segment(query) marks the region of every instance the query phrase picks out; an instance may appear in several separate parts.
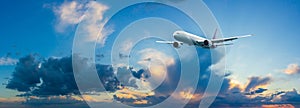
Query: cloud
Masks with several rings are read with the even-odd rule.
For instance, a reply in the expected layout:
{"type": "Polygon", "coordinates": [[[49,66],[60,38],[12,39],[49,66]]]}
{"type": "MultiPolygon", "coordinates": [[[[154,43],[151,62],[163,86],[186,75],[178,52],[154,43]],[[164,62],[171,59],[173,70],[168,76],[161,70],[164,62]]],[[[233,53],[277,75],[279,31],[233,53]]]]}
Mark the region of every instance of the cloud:
{"type": "MultiPolygon", "coordinates": [[[[112,102],[112,100],[103,101],[103,97],[95,97],[92,92],[104,92],[102,91],[98,91],[94,88],[88,87],[86,93],[81,98],[75,97],[79,94],[74,77],[72,67],[71,57],[48,58],[41,61],[33,56],[29,55],[19,59],[15,69],[9,82],[7,88],[25,92],[25,93],[18,96],[25,97],[31,97],[30,101],[25,101],[27,104],[42,104],[81,103],[83,97],[86,101],[93,102],[112,102]]],[[[133,106],[149,106],[160,102],[169,97],[172,90],[165,90],[167,85],[172,86],[174,82],[177,84],[173,74],[167,74],[171,83],[162,83],[163,88],[158,87],[157,90],[143,92],[137,89],[137,80],[132,80],[132,78],[137,79],[143,76],[144,72],[133,71],[135,69],[122,66],[113,69],[111,65],[104,65],[98,64],[96,68],[99,75],[100,79],[107,91],[114,92],[114,100],[133,106]],[[123,83],[123,88],[117,87],[123,83]],[[134,76],[132,72],[136,72],[134,76]]],[[[267,103],[270,104],[297,104],[300,100],[300,94],[295,89],[291,91],[283,91],[270,94],[259,95],[268,90],[260,87],[270,84],[271,78],[269,77],[250,77],[248,83],[244,86],[224,76],[220,76],[217,78],[225,78],[219,94],[211,107],[237,106],[235,107],[250,106],[257,107],[262,106],[267,103]]],[[[186,89],[178,92],[175,98],[180,99],[185,99],[192,98],[187,106],[188,107],[197,107],[202,98],[202,94],[210,77],[201,77],[195,94],[191,92],[193,88],[186,89]]],[[[82,65],[87,65],[86,58],[77,58],[81,60],[82,65]]],[[[170,69],[175,65],[171,65],[166,69],[169,71],[177,71],[170,69]]],[[[208,75],[213,74],[208,71],[202,74],[208,75]]],[[[170,60],[170,58],[160,58],[166,60],[170,60]]],[[[150,56],[142,56],[146,58],[150,56]]],[[[25,100],[17,100],[15,101],[23,101],[25,100]]],[[[163,57],[165,56],[159,55],[163,57]]]]}
{"type": "MultiPolygon", "coordinates": [[[[147,81],[152,83],[140,83],[146,85],[142,85],[140,86],[145,86],[146,88],[150,88],[152,89],[157,87],[161,82],[165,80],[169,81],[169,77],[170,78],[168,73],[173,71],[175,70],[171,70],[175,64],[176,61],[175,60],[172,56],[169,56],[163,52],[156,49],[151,48],[147,48],[138,52],[138,53],[140,56],[139,60],[136,62],[144,68],[146,69],[144,71],[140,69],[140,74],[143,78],[149,80],[147,81]]],[[[135,73],[135,75],[140,75],[137,73],[135,73]]]]}
{"type": "Polygon", "coordinates": [[[296,106],[294,107],[299,107],[300,103],[299,104],[300,99],[300,95],[297,91],[296,89],[293,89],[289,91],[281,91],[271,94],[269,101],[266,101],[272,103],[276,105],[277,104],[287,105],[288,104],[296,106]]]}
{"type": "Polygon", "coordinates": [[[73,1],[69,2],[65,2],[60,6],[56,8],[54,8],[54,10],[56,14],[59,19],[58,26],[64,26],[77,24],[81,22],[83,18],[84,10],[85,6],[83,4],[79,3],[76,1],[73,1]]]}
{"type": "Polygon", "coordinates": [[[15,102],[13,103],[18,102],[22,102],[26,100],[23,98],[18,97],[4,98],[0,97],[0,103],[6,103],[15,102]]]}
{"type": "MultiPolygon", "coordinates": [[[[85,10],[84,8],[85,8],[84,4],[82,4],[76,1],[73,1],[69,2],[65,2],[63,3],[59,6],[54,6],[53,8],[53,12],[55,13],[57,20],[55,27],[55,30],[60,33],[64,33],[71,28],[73,28],[82,21],[84,17],[83,15],[85,10]]],[[[49,7],[48,3],[47,5],[44,5],[48,7],[49,7]]]]}
{"type": "MultiPolygon", "coordinates": [[[[20,58],[13,73],[11,78],[5,88],[16,90],[20,92],[25,92],[17,96],[22,97],[37,97],[37,100],[33,103],[40,102],[38,99],[43,99],[47,97],[59,96],[63,96],[80,95],[75,81],[74,76],[72,65],[72,57],[51,57],[47,59],[37,59],[32,55],[30,55],[20,58]]],[[[140,97],[133,101],[136,104],[141,104],[146,102],[138,99],[144,98],[149,95],[154,95],[154,93],[139,93],[143,96],[138,95],[133,92],[126,93],[121,91],[125,88],[119,87],[122,85],[126,88],[130,87],[134,89],[138,87],[136,81],[140,78],[144,77],[143,72],[143,68],[136,72],[133,68],[121,67],[117,67],[115,71],[112,66],[108,65],[96,64],[96,68],[100,79],[106,90],[106,91],[123,93],[124,96],[128,96],[132,95],[140,97]],[[136,78],[137,80],[132,80],[136,78]]],[[[82,98],[95,102],[99,102],[98,98],[91,98],[93,93],[105,92],[103,91],[98,91],[95,85],[91,84],[83,90],[87,95],[82,98]]],[[[78,59],[80,65],[84,65],[89,68],[89,66],[87,62],[87,58],[76,57],[78,56],[73,58],[78,59]]]]}
{"type": "Polygon", "coordinates": [[[82,103],[83,101],[79,99],[75,98],[71,96],[57,96],[43,97],[29,96],[24,103],[26,104],[37,105],[47,105],[52,104],[56,105],[63,104],[69,104],[82,103]]]}
{"type": "Polygon", "coordinates": [[[283,102],[298,103],[300,100],[300,94],[296,91],[298,90],[294,89],[291,91],[287,91],[280,96],[280,101],[283,102]]]}
{"type": "Polygon", "coordinates": [[[269,89],[259,88],[258,89],[245,93],[245,95],[252,95],[262,93],[268,90],[269,89]]]}
{"type": "Polygon", "coordinates": [[[260,107],[265,108],[296,108],[294,105],[290,104],[273,104],[269,105],[267,104],[268,105],[263,105],[260,107]]]}
{"type": "MultiPolygon", "coordinates": [[[[36,97],[36,101],[30,101],[33,103],[43,103],[42,100],[48,97],[57,97],[50,102],[56,103],[56,100],[71,102],[83,101],[81,99],[74,99],[77,101],[67,101],[69,96],[79,95],[79,94],[74,77],[72,67],[72,57],[67,57],[51,58],[40,60],[31,55],[29,55],[19,59],[11,79],[9,81],[7,88],[25,92],[25,93],[18,96],[27,97],[36,97]]],[[[135,106],[149,106],[160,102],[167,98],[172,92],[172,87],[176,88],[177,78],[181,74],[176,74],[178,69],[176,64],[178,62],[171,57],[167,58],[167,55],[157,50],[150,49],[146,49],[140,53],[142,62],[146,58],[151,58],[147,62],[155,60],[159,60],[170,65],[165,67],[167,69],[160,68],[156,66],[158,70],[152,70],[153,72],[157,73],[166,70],[166,76],[168,77],[168,81],[164,81],[159,87],[151,91],[140,91],[138,88],[138,80],[144,77],[144,73],[151,70],[144,69],[136,70],[127,66],[121,66],[114,68],[110,65],[97,64],[96,67],[99,77],[105,88],[109,91],[115,94],[114,99],[125,104],[135,106]],[[169,60],[174,60],[173,63],[169,60]],[[123,88],[118,86],[123,85],[123,88]]],[[[265,86],[271,82],[271,77],[258,77],[256,76],[248,78],[248,84],[243,85],[225,76],[219,76],[216,78],[224,78],[221,89],[219,94],[214,102],[212,107],[229,106],[235,106],[239,107],[248,105],[251,106],[251,104],[257,107],[261,106],[266,103],[272,104],[276,104],[280,102],[287,103],[295,103],[299,102],[300,96],[296,90],[278,92],[271,94],[265,94],[266,89],[265,86]]],[[[192,92],[194,88],[185,89],[180,92],[176,92],[177,99],[185,99],[192,98],[187,106],[188,107],[198,107],[198,104],[201,100],[209,80],[209,76],[216,73],[211,73],[208,69],[210,65],[206,64],[207,68],[203,69],[205,72],[201,73],[198,85],[194,94],[192,92]]],[[[86,94],[84,94],[83,98],[91,102],[113,102],[111,101],[103,101],[103,99],[93,96],[93,92],[104,92],[98,90],[92,86],[86,89],[86,94]]],[[[83,58],[77,57],[82,65],[88,65],[87,58],[83,58]]]]}
{"type": "MultiPolygon", "coordinates": [[[[43,97],[63,95],[76,95],[80,94],[78,90],[77,85],[75,81],[72,65],[72,57],[52,58],[46,59],[42,61],[37,60],[34,56],[30,55],[20,58],[13,73],[11,78],[5,88],[16,90],[22,92],[26,93],[18,95],[21,96],[32,96],[43,97]]],[[[97,64],[96,67],[100,79],[107,91],[115,91],[120,82],[116,78],[113,70],[111,65],[105,65],[97,64]]],[[[76,58],[82,63],[81,65],[89,66],[85,58],[76,58]]],[[[90,92],[95,89],[95,86],[86,87],[86,92],[90,92]]]]}
{"type": "Polygon", "coordinates": [[[252,89],[254,89],[258,86],[262,86],[270,83],[271,79],[271,77],[251,77],[248,79],[249,81],[244,91],[247,92],[248,92],[252,89]]]}
{"type": "Polygon", "coordinates": [[[127,88],[127,87],[123,89],[118,91],[117,92],[114,96],[114,98],[117,102],[118,101],[122,102],[128,105],[138,105],[142,104],[144,105],[150,103],[152,103],[150,99],[148,98],[155,98],[155,93],[153,92],[144,92],[138,91],[133,88],[127,88]]]}
{"type": "Polygon", "coordinates": [[[117,76],[120,82],[124,89],[118,90],[114,98],[117,101],[124,103],[128,105],[137,106],[146,106],[158,103],[162,101],[168,97],[172,92],[172,88],[176,88],[177,81],[180,73],[175,70],[177,65],[175,60],[173,57],[169,56],[163,52],[155,49],[150,48],[146,48],[137,52],[138,55],[136,56],[137,60],[137,64],[141,66],[141,69],[137,69],[137,70],[132,67],[121,67],[117,68],[118,72],[117,71],[117,76]]]}
{"type": "Polygon", "coordinates": [[[22,92],[26,92],[31,91],[31,88],[36,86],[36,84],[40,83],[40,79],[38,71],[38,64],[40,64],[36,61],[35,60],[34,56],[30,55],[23,57],[19,59],[19,62],[18,62],[12,75],[12,80],[11,78],[6,86],[6,88],[13,89],[15,89],[22,92]]]}
{"type": "Polygon", "coordinates": [[[17,60],[12,58],[6,57],[1,57],[0,60],[0,66],[14,65],[19,61],[17,60]]]}
{"type": "Polygon", "coordinates": [[[181,92],[175,93],[174,98],[180,101],[181,101],[185,100],[190,99],[190,100],[192,103],[200,101],[200,100],[202,96],[202,94],[196,93],[192,93],[193,90],[194,92],[193,88],[189,88],[185,89],[180,91],[181,92]]]}
{"type": "Polygon", "coordinates": [[[218,59],[216,59],[220,61],[218,61],[214,64],[212,64],[211,67],[210,65],[208,69],[210,70],[207,70],[213,72],[217,75],[222,76],[227,76],[231,74],[229,73],[226,74],[224,73],[225,69],[226,59],[224,58],[220,58],[220,60],[218,59]]]}
{"type": "Polygon", "coordinates": [[[134,77],[138,79],[141,79],[142,76],[145,71],[144,69],[141,69],[137,71],[131,70],[131,72],[133,76],[134,77]]]}
{"type": "Polygon", "coordinates": [[[59,32],[65,32],[67,28],[73,27],[78,24],[81,23],[81,27],[86,34],[84,38],[85,41],[95,41],[98,39],[99,44],[104,44],[107,35],[111,33],[114,30],[105,30],[103,29],[105,22],[106,24],[106,19],[104,18],[104,14],[109,8],[109,7],[100,3],[96,1],[90,1],[86,3],[84,3],[76,1],[67,1],[65,2],[59,6],[54,7],[53,11],[57,17],[56,31],[59,32]]]}
{"type": "Polygon", "coordinates": [[[97,42],[98,42],[103,45],[106,39],[107,35],[111,33],[114,30],[108,29],[110,30],[106,29],[104,31],[104,24],[107,22],[105,18],[104,20],[104,13],[108,8],[108,6],[101,4],[100,3],[95,1],[92,1],[87,4],[88,9],[86,13],[85,14],[85,22],[86,26],[82,27],[87,31],[88,35],[88,41],[95,41],[97,39],[98,39],[97,42]]]}
{"type": "Polygon", "coordinates": [[[298,64],[294,63],[295,64],[289,64],[286,69],[283,70],[284,73],[290,75],[296,74],[300,74],[300,66],[298,64]]]}
{"type": "Polygon", "coordinates": [[[169,56],[163,52],[152,48],[146,48],[148,49],[144,49],[138,52],[141,56],[141,61],[140,59],[139,64],[146,65],[148,64],[148,61],[145,61],[145,59],[149,59],[150,57],[151,61],[155,62],[159,62],[164,63],[161,65],[167,66],[174,65],[175,63],[175,59],[171,56],[169,56]]]}
{"type": "Polygon", "coordinates": [[[133,44],[132,40],[128,39],[124,41],[123,41],[121,46],[120,51],[123,52],[129,53],[130,51],[130,49],[132,49],[134,45],[133,46],[134,42],[133,44]]]}
{"type": "Polygon", "coordinates": [[[106,90],[106,91],[113,92],[114,92],[120,88],[117,87],[121,84],[120,83],[115,74],[114,73],[113,67],[110,65],[105,65],[97,64],[96,67],[98,73],[98,77],[99,77],[106,90]]]}
{"type": "Polygon", "coordinates": [[[221,107],[219,108],[226,107],[257,107],[261,106],[264,102],[270,102],[271,99],[270,98],[271,96],[266,95],[268,96],[260,95],[261,94],[268,90],[260,87],[265,86],[270,83],[271,79],[270,77],[252,77],[248,78],[248,83],[245,85],[243,85],[237,81],[229,78],[225,77],[222,87],[218,95],[213,103],[211,107],[221,107]],[[246,91],[246,88],[250,90],[246,91]]]}
{"type": "Polygon", "coordinates": [[[120,82],[122,86],[124,86],[137,87],[136,82],[137,81],[133,78],[132,73],[132,71],[126,67],[121,66],[123,67],[119,67],[115,70],[117,70],[116,76],[117,78],[120,82]]]}

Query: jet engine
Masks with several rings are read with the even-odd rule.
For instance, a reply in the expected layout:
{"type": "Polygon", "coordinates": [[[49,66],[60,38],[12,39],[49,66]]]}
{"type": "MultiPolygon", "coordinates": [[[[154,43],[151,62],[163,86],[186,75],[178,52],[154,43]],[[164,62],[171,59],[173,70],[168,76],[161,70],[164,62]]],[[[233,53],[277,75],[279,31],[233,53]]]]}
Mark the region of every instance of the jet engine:
{"type": "Polygon", "coordinates": [[[208,48],[209,48],[214,46],[212,42],[209,40],[204,40],[203,44],[201,45],[208,48]]]}
{"type": "Polygon", "coordinates": [[[181,43],[177,42],[173,42],[173,47],[178,48],[180,48],[181,43]]]}

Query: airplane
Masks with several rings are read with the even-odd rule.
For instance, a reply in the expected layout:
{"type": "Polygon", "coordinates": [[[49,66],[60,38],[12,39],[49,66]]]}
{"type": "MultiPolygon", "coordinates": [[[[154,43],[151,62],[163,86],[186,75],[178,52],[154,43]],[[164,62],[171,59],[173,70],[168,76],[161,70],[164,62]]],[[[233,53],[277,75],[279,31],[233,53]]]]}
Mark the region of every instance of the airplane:
{"type": "Polygon", "coordinates": [[[216,39],[217,30],[216,28],[214,35],[212,39],[207,39],[185,31],[175,31],[173,34],[173,36],[176,41],[156,41],[157,43],[172,44],[174,48],[179,48],[182,46],[180,45],[186,44],[190,46],[193,45],[201,47],[207,49],[211,49],[215,48],[219,46],[232,45],[232,43],[222,43],[225,42],[235,40],[241,38],[243,38],[252,36],[254,35],[247,35],[237,36],[225,38],[220,38],[216,39]]]}

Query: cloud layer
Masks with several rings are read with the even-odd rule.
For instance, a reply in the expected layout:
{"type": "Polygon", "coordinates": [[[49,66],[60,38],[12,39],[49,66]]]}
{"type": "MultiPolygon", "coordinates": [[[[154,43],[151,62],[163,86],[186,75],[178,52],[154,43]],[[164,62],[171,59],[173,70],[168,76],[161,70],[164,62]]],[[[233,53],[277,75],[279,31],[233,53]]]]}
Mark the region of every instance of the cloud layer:
{"type": "MultiPolygon", "coordinates": [[[[53,101],[59,99],[71,99],[69,98],[57,98],[57,96],[65,96],[78,95],[80,94],[76,85],[73,74],[71,57],[53,58],[45,59],[41,61],[32,55],[28,55],[19,59],[11,78],[6,86],[7,88],[26,93],[18,95],[22,97],[30,97],[34,96],[36,101],[29,101],[32,102],[43,102],[44,97],[55,97],[53,101]],[[41,101],[37,100],[41,99],[41,101]]],[[[129,105],[136,106],[146,106],[155,104],[160,102],[167,98],[172,91],[170,87],[173,87],[177,80],[176,75],[172,74],[167,74],[168,80],[172,83],[164,82],[156,91],[147,92],[135,91],[138,87],[137,80],[140,80],[146,70],[141,69],[135,72],[135,69],[127,67],[118,67],[114,69],[111,65],[105,65],[97,64],[97,71],[100,79],[107,91],[116,92],[113,98],[117,101],[123,102],[129,105]],[[166,88],[170,88],[167,91],[166,88]]],[[[266,104],[284,104],[297,105],[300,100],[300,94],[294,89],[291,91],[281,91],[266,95],[260,95],[269,90],[261,87],[267,87],[267,85],[271,83],[272,79],[271,77],[262,77],[254,76],[248,78],[248,83],[244,85],[239,85],[231,82],[232,80],[224,76],[219,76],[219,78],[225,78],[220,92],[213,104],[214,107],[237,106],[237,107],[253,105],[256,106],[262,106],[266,104]]],[[[205,89],[209,77],[202,77],[213,73],[206,72],[201,75],[197,90],[195,94],[191,93],[191,88],[177,93],[177,99],[182,99],[191,98],[191,100],[187,106],[188,107],[197,107],[202,98],[203,92],[205,89]]],[[[93,92],[102,92],[104,91],[99,91],[95,88],[87,88],[86,94],[95,95],[93,92]]],[[[174,65],[170,65],[167,70],[172,72],[175,71],[174,65]]],[[[77,58],[82,60],[83,65],[87,64],[85,58],[77,58]]],[[[89,97],[88,99],[94,102],[98,102],[99,100],[89,97]]],[[[83,99],[77,99],[73,101],[65,101],[68,102],[79,102],[83,99]]]]}

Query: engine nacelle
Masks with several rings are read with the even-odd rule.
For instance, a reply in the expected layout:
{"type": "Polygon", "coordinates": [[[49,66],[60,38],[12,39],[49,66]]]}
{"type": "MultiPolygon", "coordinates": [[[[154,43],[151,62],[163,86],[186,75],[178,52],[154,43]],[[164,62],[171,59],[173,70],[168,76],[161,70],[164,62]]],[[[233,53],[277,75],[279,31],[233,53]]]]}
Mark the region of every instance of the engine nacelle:
{"type": "Polygon", "coordinates": [[[177,42],[173,42],[173,47],[178,48],[182,47],[181,46],[181,43],[177,42]]]}
{"type": "Polygon", "coordinates": [[[210,48],[214,47],[213,43],[209,40],[204,40],[204,41],[202,45],[203,47],[210,48]]]}

